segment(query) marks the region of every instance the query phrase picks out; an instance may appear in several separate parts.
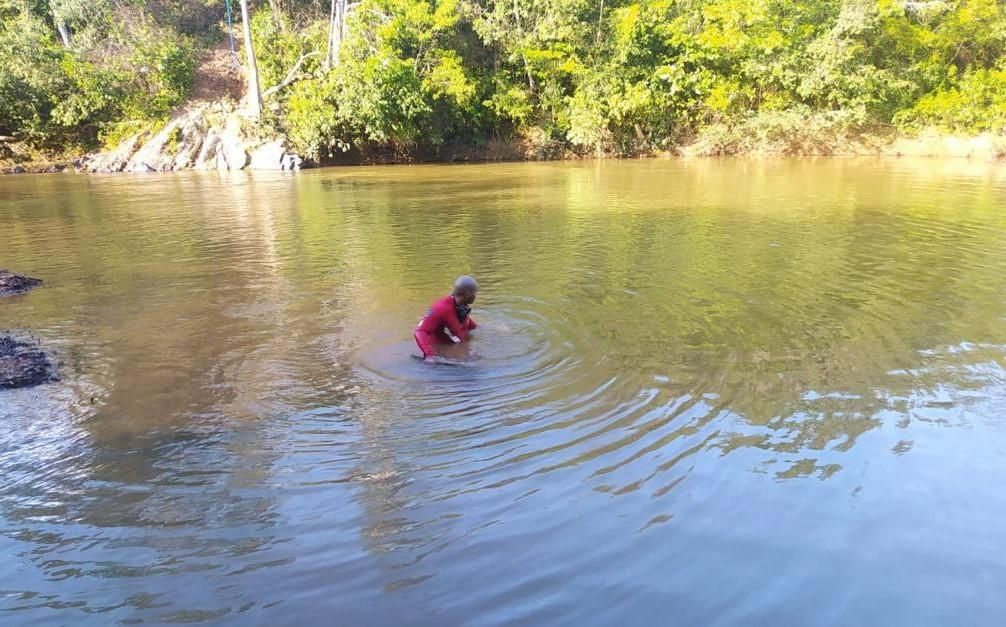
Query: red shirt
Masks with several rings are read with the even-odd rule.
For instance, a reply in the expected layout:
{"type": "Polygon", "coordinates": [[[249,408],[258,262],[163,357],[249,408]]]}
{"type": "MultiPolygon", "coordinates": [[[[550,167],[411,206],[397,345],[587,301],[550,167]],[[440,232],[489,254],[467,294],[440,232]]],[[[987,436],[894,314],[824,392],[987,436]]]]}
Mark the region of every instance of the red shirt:
{"type": "Polygon", "coordinates": [[[455,341],[449,335],[456,337],[458,341],[463,342],[469,340],[469,332],[478,326],[469,314],[463,323],[458,316],[453,295],[449,295],[434,302],[415,330],[414,337],[416,342],[423,354],[424,358],[435,356],[439,353],[434,346],[438,343],[451,343],[455,341]]]}

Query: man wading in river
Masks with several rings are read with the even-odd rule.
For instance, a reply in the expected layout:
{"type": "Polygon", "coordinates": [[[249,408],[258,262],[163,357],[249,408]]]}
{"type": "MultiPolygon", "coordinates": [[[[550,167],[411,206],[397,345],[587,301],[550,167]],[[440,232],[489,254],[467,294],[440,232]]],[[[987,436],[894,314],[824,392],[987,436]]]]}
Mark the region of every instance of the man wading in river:
{"type": "Polygon", "coordinates": [[[477,328],[475,321],[470,317],[471,305],[477,299],[478,283],[471,276],[461,276],[455,281],[452,293],[434,303],[419,324],[414,334],[416,342],[422,352],[424,361],[437,358],[440,354],[439,346],[446,346],[467,342],[471,331],[477,328]]]}

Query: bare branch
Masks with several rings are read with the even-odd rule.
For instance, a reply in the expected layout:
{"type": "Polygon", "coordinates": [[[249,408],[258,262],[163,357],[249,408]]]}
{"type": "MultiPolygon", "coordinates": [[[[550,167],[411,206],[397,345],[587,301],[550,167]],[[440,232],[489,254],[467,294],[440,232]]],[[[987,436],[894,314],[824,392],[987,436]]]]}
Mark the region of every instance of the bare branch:
{"type": "Polygon", "coordinates": [[[297,75],[303,63],[309,58],[315,56],[320,55],[321,51],[314,51],[301,56],[280,83],[266,90],[263,94],[263,98],[268,98],[283,89],[296,80],[297,75]]]}

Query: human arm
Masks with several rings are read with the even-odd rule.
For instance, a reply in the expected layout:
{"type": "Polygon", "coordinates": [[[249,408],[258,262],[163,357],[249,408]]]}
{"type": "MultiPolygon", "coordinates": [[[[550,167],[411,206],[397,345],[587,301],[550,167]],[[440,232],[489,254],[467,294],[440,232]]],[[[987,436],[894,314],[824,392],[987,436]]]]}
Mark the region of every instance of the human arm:
{"type": "Polygon", "coordinates": [[[439,335],[443,339],[442,330],[445,324],[443,308],[435,304],[427,312],[418,325],[414,333],[414,338],[423,355],[424,359],[429,359],[437,356],[439,352],[436,348],[436,339],[439,335]]]}
{"type": "Polygon", "coordinates": [[[414,334],[414,338],[422,354],[424,359],[430,359],[435,357],[438,355],[432,335],[420,329],[418,327],[414,334]]]}

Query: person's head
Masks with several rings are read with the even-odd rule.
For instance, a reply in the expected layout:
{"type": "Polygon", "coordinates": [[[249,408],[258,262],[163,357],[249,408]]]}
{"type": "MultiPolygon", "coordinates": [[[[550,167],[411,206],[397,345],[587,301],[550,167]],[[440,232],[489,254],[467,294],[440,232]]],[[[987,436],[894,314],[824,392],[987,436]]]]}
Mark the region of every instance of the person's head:
{"type": "Polygon", "coordinates": [[[471,305],[476,299],[478,289],[478,285],[475,279],[468,275],[460,277],[455,281],[453,289],[453,295],[458,303],[462,305],[471,305]]]}

